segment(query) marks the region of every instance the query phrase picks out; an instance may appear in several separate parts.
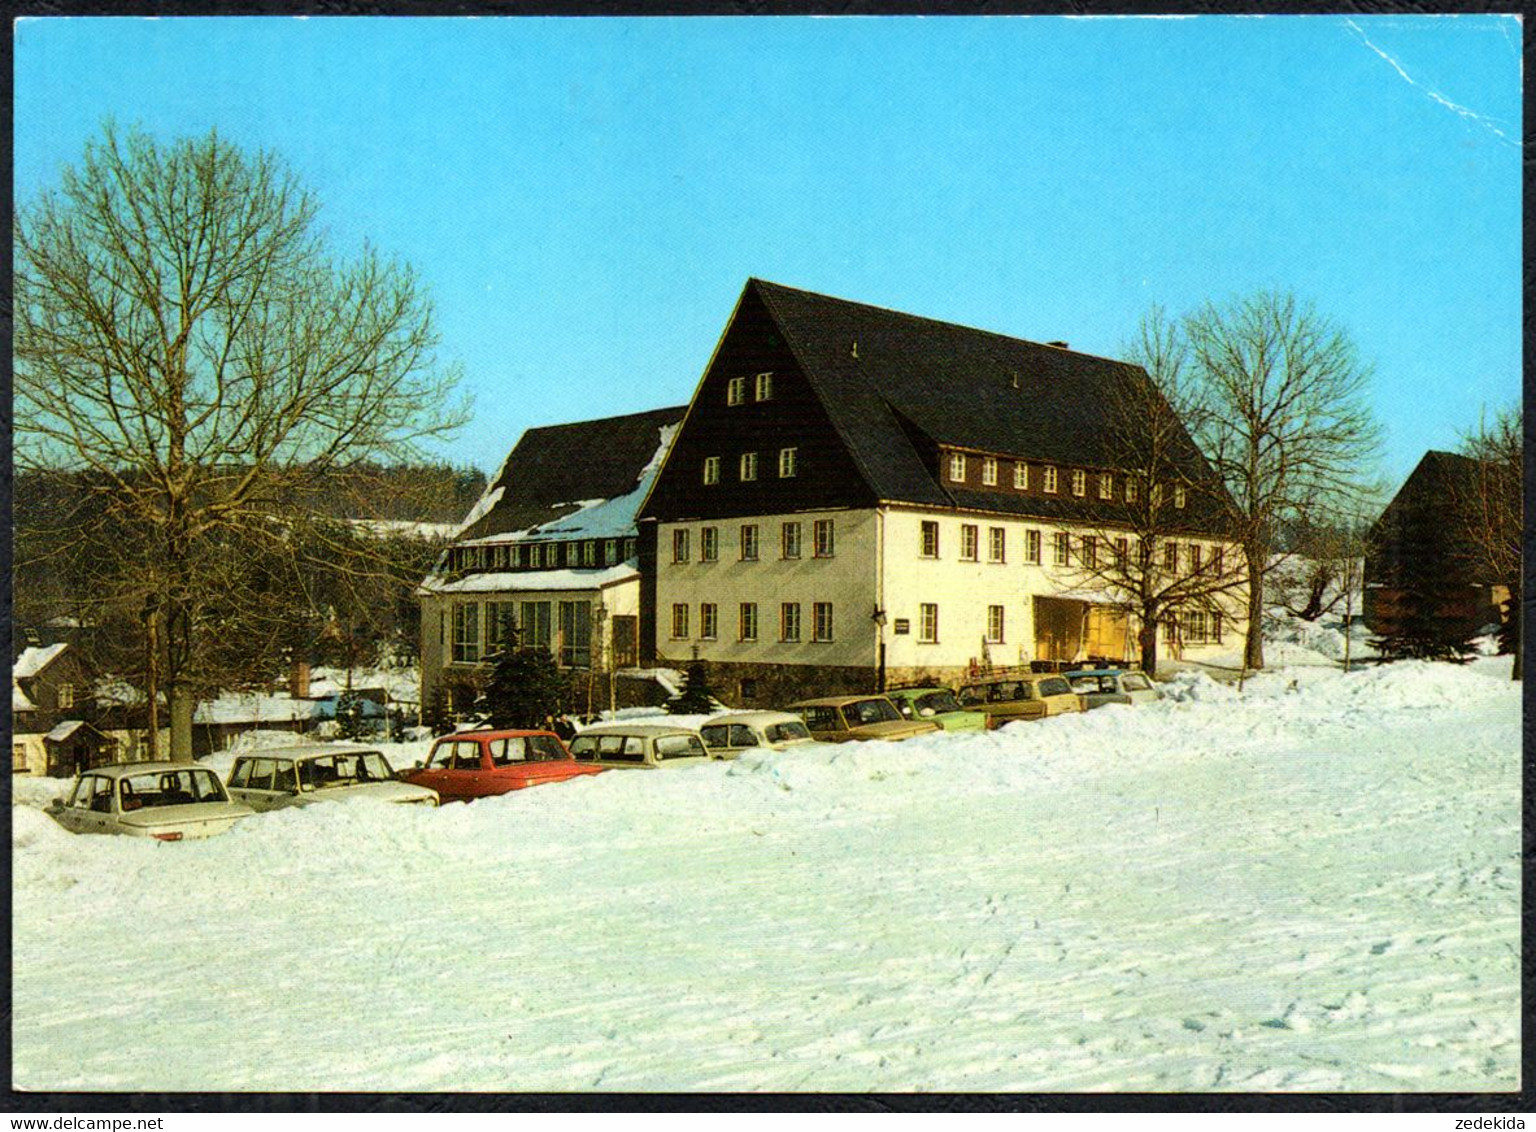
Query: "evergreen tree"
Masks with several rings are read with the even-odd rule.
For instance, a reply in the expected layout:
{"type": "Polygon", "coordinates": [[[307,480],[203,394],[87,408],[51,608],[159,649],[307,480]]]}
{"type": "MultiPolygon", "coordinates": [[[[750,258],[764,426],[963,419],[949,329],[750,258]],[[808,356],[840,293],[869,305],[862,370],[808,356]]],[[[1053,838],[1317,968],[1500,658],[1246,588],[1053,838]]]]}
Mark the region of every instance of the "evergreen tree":
{"type": "Polygon", "coordinates": [[[445,734],[454,728],[449,703],[447,684],[439,681],[434,687],[423,708],[422,723],[435,735],[445,734]]]}
{"type": "Polygon", "coordinates": [[[338,698],[336,708],[336,719],[340,735],[347,740],[356,740],[362,737],[364,729],[364,698],[356,693],[348,691],[341,694],[338,698]]]}
{"type": "Polygon", "coordinates": [[[683,686],[678,696],[667,703],[668,711],[674,714],[707,714],[714,710],[713,692],[710,686],[705,661],[694,659],[686,667],[683,686]]]}
{"type": "Polygon", "coordinates": [[[500,728],[543,728],[549,718],[563,711],[566,683],[550,653],[546,649],[511,647],[497,655],[479,704],[492,727],[500,728]]]}

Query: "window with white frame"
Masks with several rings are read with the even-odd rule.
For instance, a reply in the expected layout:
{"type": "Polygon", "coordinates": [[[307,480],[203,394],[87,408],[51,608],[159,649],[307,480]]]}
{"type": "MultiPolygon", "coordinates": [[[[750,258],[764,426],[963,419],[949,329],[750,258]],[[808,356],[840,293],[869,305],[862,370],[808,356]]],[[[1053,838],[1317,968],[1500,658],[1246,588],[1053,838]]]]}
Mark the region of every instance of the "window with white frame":
{"type": "Polygon", "coordinates": [[[797,460],[797,447],[786,447],[779,450],[779,457],[778,474],[780,478],[792,478],[796,476],[797,460]]]}
{"type": "Polygon", "coordinates": [[[813,642],[829,642],[833,640],[833,605],[829,602],[814,602],[813,607],[813,642]]]}
{"type": "Polygon", "coordinates": [[[519,621],[520,632],[519,643],[521,647],[547,650],[551,648],[553,639],[551,603],[547,601],[521,602],[519,621]]]}
{"type": "Polygon", "coordinates": [[[739,640],[744,641],[756,641],[758,637],[758,613],[756,603],[752,602],[740,603],[739,610],[739,640]]]}
{"type": "Polygon", "coordinates": [[[773,395],[772,372],[756,374],[755,379],[755,400],[759,402],[770,400],[773,395]]]}
{"type": "Polygon", "coordinates": [[[617,539],[606,539],[604,542],[604,548],[603,553],[605,566],[611,566],[617,564],[618,560],[619,544],[617,539]]]}
{"type": "Polygon", "coordinates": [[[801,557],[801,524],[797,522],[784,522],[781,527],[781,559],[797,559],[801,557]]]}
{"type": "Polygon", "coordinates": [[[920,603],[919,636],[919,643],[938,643],[939,611],[937,603],[920,603]]]}
{"type": "Polygon", "coordinates": [[[1037,565],[1041,563],[1042,547],[1041,531],[1035,529],[1028,529],[1025,533],[1025,563],[1037,565]]]}
{"type": "Polygon", "coordinates": [[[998,482],[998,462],[996,458],[988,456],[983,458],[982,465],[982,483],[987,486],[996,486],[998,482]]]}
{"type": "Polygon", "coordinates": [[[1174,504],[1177,509],[1181,509],[1185,508],[1187,500],[1187,491],[1184,485],[1178,483],[1174,488],[1174,504]]]}
{"type": "Polygon", "coordinates": [[[1185,610],[1184,621],[1184,635],[1186,643],[1205,643],[1207,638],[1207,617],[1205,611],[1196,609],[1185,610]]]}
{"type": "Polygon", "coordinates": [[[835,521],[831,519],[814,520],[813,527],[813,556],[817,558],[829,558],[834,556],[835,550],[835,521]]]}
{"type": "Polygon", "coordinates": [[[579,565],[580,559],[580,546],[577,542],[571,541],[564,544],[564,558],[566,567],[575,567],[579,565]]]}
{"type": "Polygon", "coordinates": [[[1043,473],[1043,490],[1047,493],[1056,493],[1058,489],[1058,470],[1055,466],[1044,466],[1043,473]]]}
{"type": "MultiPolygon", "coordinates": [[[[529,566],[534,569],[538,569],[542,567],[543,561],[543,544],[532,544],[528,549],[528,558],[529,566]]],[[[555,565],[552,559],[550,565],[555,565]]]]}
{"type": "Polygon", "coordinates": [[[487,602],[485,606],[485,627],[486,655],[493,655],[512,643],[516,638],[515,604],[511,602],[487,602]]]}
{"type": "Polygon", "coordinates": [[[518,544],[514,544],[509,547],[509,566],[512,568],[521,568],[523,556],[522,552],[523,548],[518,544]]]}
{"type": "Polygon", "coordinates": [[[717,527],[711,526],[701,527],[700,562],[714,562],[718,560],[719,533],[717,527]]]}
{"type": "Polygon", "coordinates": [[[493,570],[498,570],[505,569],[507,565],[508,549],[506,545],[499,545],[492,548],[492,557],[491,566],[493,570]]]}
{"type": "Polygon", "coordinates": [[[689,634],[689,606],[684,603],[674,603],[672,607],[671,634],[672,639],[686,639],[689,634]]]}
{"type": "Polygon", "coordinates": [[[690,532],[686,529],[674,529],[673,534],[672,560],[673,564],[689,562],[690,558],[690,532]]]}
{"type": "Polygon", "coordinates": [[[637,555],[637,539],[634,537],[625,537],[623,544],[624,550],[623,557],[626,559],[634,559],[637,555]]]}
{"type": "Polygon", "coordinates": [[[587,567],[592,567],[596,565],[597,551],[597,544],[595,540],[588,540],[583,543],[583,565],[587,567]]]}
{"type": "Polygon", "coordinates": [[[937,558],[939,554],[939,525],[937,521],[921,521],[920,556],[926,558],[937,558]]]}
{"type": "Polygon", "coordinates": [[[57,705],[59,709],[72,709],[75,705],[75,686],[71,683],[61,683],[57,690],[57,705]]]}
{"type": "Polygon", "coordinates": [[[1099,475],[1099,498],[1102,500],[1112,500],[1114,496],[1113,474],[1105,472],[1099,475]]]}
{"type": "Polygon", "coordinates": [[[1077,497],[1083,497],[1086,493],[1086,472],[1081,469],[1073,469],[1071,476],[1072,494],[1077,497]]]}
{"type": "Polygon", "coordinates": [[[739,534],[739,556],[741,561],[758,561],[758,528],[756,524],[745,524],[740,527],[739,534]]]}
{"type": "Polygon", "coordinates": [[[454,604],[452,619],[452,658],[454,663],[477,663],[480,659],[480,605],[476,601],[454,604]]]}
{"type": "Polygon", "coordinates": [[[1005,607],[1001,605],[988,605],[988,619],[987,642],[994,643],[1004,643],[1005,615],[1005,607]]]}
{"type": "Polygon", "coordinates": [[[700,610],[700,635],[702,639],[712,640],[716,639],[718,630],[718,606],[713,603],[701,603],[700,610]]]}
{"type": "Polygon", "coordinates": [[[1014,473],[1013,482],[1015,489],[1027,490],[1029,486],[1029,469],[1027,463],[1017,460],[1014,465],[1014,473]]]}
{"type": "Polygon", "coordinates": [[[746,377],[736,377],[729,380],[727,391],[727,403],[732,406],[739,405],[745,401],[745,393],[746,377]]]}
{"type": "Polygon", "coordinates": [[[1004,563],[1006,559],[1006,529],[1001,527],[989,527],[989,561],[993,563],[1004,563]]]}
{"type": "Polygon", "coordinates": [[[1063,566],[1069,564],[1069,535],[1065,532],[1056,532],[1053,537],[1053,543],[1054,565],[1063,566]]]}
{"type": "Polygon", "coordinates": [[[961,544],[960,557],[962,561],[976,561],[978,557],[978,526],[971,524],[961,524],[961,544]]]}
{"type": "Polygon", "coordinates": [[[781,603],[781,617],[780,640],[784,642],[798,642],[801,638],[800,607],[799,603],[781,603]]]}
{"type": "Polygon", "coordinates": [[[949,461],[949,480],[956,482],[963,482],[966,477],[966,456],[961,453],[951,453],[949,461]]]}
{"type": "Polygon", "coordinates": [[[748,452],[741,455],[739,465],[739,479],[743,482],[755,481],[757,477],[757,452],[748,452]]]}
{"type": "Polygon", "coordinates": [[[709,485],[718,484],[720,479],[720,456],[709,456],[704,459],[702,476],[704,484],[709,485]]]}

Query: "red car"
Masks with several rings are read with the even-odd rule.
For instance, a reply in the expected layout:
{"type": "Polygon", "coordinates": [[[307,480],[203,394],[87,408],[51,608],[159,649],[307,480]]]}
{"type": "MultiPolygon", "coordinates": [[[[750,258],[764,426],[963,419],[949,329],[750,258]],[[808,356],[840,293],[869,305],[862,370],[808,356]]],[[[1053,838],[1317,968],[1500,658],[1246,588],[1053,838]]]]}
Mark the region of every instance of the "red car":
{"type": "Polygon", "coordinates": [[[426,763],[399,776],[404,781],[436,790],[443,802],[492,796],[580,775],[598,773],[606,769],[575,761],[558,736],[546,731],[508,730],[486,730],[459,733],[436,740],[426,763]]]}

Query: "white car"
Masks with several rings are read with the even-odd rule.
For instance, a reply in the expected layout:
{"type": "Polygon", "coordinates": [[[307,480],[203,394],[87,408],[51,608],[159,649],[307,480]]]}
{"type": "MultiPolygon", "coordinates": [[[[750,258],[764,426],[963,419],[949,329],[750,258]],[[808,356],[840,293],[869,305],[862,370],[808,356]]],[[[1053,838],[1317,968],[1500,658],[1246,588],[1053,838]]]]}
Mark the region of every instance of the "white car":
{"type": "Polygon", "coordinates": [[[438,806],[440,797],[434,789],[396,780],[394,771],[383,754],[372,748],[334,744],[314,744],[263,749],[238,757],[230,770],[228,785],[230,796],[260,812],[327,801],[366,799],[388,803],[438,806]]]}
{"type": "Polygon", "coordinates": [[[746,749],[763,748],[778,750],[815,742],[803,719],[793,714],[774,711],[747,711],[713,717],[700,726],[699,733],[712,757],[720,759],[735,759],[746,749]]]}
{"type": "Polygon", "coordinates": [[[586,728],[569,742],[571,757],[580,762],[610,768],[651,768],[702,763],[709,759],[709,754],[696,731],[670,724],[614,722],[586,728]]]}
{"type": "Polygon", "coordinates": [[[48,809],[59,823],[73,832],[113,834],[149,837],[164,841],[205,838],[228,830],[236,821],[254,814],[249,806],[231,800],[213,771],[183,763],[153,762],[109,765],[82,773],[66,800],[54,802],[48,809]]]}

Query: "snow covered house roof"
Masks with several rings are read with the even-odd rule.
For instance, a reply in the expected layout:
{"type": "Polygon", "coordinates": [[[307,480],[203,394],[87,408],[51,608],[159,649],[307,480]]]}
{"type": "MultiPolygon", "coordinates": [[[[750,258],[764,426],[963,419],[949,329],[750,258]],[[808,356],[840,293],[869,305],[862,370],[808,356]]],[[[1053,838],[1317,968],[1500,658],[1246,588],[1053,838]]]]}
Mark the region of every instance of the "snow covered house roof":
{"type": "Polygon", "coordinates": [[[17,659],[13,667],[13,679],[28,679],[36,676],[68,648],[67,642],[61,642],[42,647],[32,646],[25,649],[17,659]]]}
{"type": "Polygon", "coordinates": [[[228,694],[198,704],[193,715],[193,724],[236,724],[270,722],[287,722],[297,720],[316,720],[326,718],[326,706],[318,701],[292,698],[286,695],[240,694],[228,694]]]}
{"type": "Polygon", "coordinates": [[[46,740],[57,742],[64,742],[79,729],[88,725],[80,720],[65,720],[56,725],[45,737],[46,740]]]}
{"type": "Polygon", "coordinates": [[[424,591],[443,594],[496,593],[510,591],[548,592],[561,591],[582,591],[600,589],[637,579],[640,573],[632,561],[597,569],[561,569],[534,571],[473,573],[449,581],[441,577],[430,578],[421,586],[424,591]]]}
{"type": "Polygon", "coordinates": [[[510,542],[525,538],[604,538],[635,534],[635,516],[687,407],[678,406],[622,416],[530,429],[523,434],[486,492],[466,518],[459,532],[459,542],[510,542]]]}

